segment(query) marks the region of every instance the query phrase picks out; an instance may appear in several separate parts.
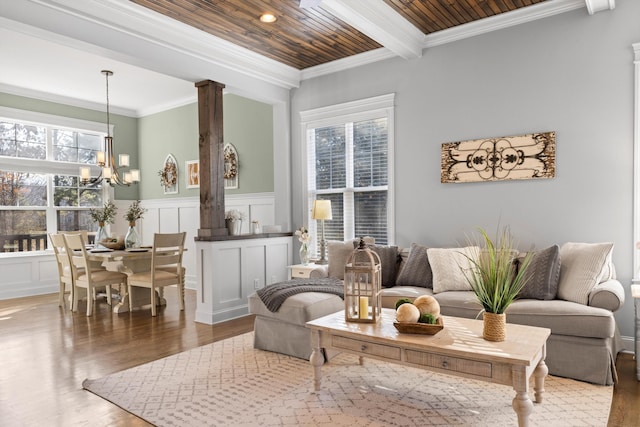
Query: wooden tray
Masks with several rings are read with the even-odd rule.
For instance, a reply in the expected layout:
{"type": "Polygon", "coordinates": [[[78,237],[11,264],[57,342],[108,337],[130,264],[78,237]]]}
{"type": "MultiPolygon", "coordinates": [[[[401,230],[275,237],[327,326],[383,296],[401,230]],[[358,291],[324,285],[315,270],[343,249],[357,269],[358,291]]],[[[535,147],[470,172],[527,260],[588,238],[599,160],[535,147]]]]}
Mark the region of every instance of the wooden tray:
{"type": "Polygon", "coordinates": [[[400,333],[421,334],[430,335],[434,335],[443,329],[443,322],[442,317],[438,317],[436,324],[416,323],[398,322],[394,322],[394,325],[400,333]]]}

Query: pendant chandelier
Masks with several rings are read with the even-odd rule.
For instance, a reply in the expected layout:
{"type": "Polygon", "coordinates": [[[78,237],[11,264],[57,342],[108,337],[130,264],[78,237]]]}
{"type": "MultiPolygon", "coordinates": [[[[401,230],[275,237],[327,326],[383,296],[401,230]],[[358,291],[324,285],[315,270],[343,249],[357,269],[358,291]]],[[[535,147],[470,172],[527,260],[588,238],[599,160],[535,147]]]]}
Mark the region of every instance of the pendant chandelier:
{"type": "Polygon", "coordinates": [[[107,135],[104,139],[104,147],[105,151],[97,151],[97,165],[101,167],[101,172],[97,177],[91,178],[90,173],[90,167],[80,167],[80,175],[82,183],[89,186],[96,186],[104,181],[111,186],[118,185],[125,186],[129,186],[140,181],[140,171],[137,169],[131,169],[126,172],[119,172],[118,167],[130,167],[130,159],[129,154],[119,154],[119,159],[118,166],[116,166],[113,148],[113,139],[110,133],[109,85],[108,81],[109,77],[114,73],[108,70],[102,70],[101,73],[105,75],[106,83],[106,101],[107,123],[107,135]]]}

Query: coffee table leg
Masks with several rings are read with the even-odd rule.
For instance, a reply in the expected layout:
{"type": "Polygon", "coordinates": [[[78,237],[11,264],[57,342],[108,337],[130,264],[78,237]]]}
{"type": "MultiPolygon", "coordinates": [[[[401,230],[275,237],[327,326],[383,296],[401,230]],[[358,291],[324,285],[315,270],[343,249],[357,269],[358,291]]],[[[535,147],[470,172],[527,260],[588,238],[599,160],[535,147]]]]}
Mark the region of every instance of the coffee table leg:
{"type": "Polygon", "coordinates": [[[512,406],[517,415],[519,427],[527,427],[529,424],[529,417],[533,410],[533,403],[529,397],[528,391],[529,387],[529,380],[526,369],[513,369],[512,371],[513,387],[516,392],[516,395],[512,402],[512,406]]]}
{"type": "Polygon", "coordinates": [[[321,375],[321,368],[324,362],[324,357],[320,345],[320,332],[315,330],[311,331],[311,340],[313,347],[312,353],[310,357],[310,362],[313,368],[314,376],[314,391],[320,391],[321,375]]]}
{"type": "Polygon", "coordinates": [[[518,422],[518,427],[525,427],[529,426],[529,417],[533,410],[533,404],[527,392],[522,391],[518,391],[515,398],[513,399],[512,406],[517,414],[518,422]]]}
{"type": "Polygon", "coordinates": [[[548,373],[548,367],[542,359],[534,371],[535,385],[534,384],[535,398],[535,403],[541,403],[543,399],[544,387],[545,379],[548,373]]]}

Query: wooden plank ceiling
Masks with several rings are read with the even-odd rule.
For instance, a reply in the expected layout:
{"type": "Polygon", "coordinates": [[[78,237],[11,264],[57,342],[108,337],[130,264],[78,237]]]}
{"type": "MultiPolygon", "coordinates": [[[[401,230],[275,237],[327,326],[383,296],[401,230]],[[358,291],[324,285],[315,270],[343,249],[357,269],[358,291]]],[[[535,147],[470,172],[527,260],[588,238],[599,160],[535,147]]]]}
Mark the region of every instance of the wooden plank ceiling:
{"type": "MultiPolygon", "coordinates": [[[[298,69],[303,69],[379,48],[380,44],[319,7],[301,8],[298,0],[130,0],[133,2],[274,60],[298,69]],[[274,23],[260,23],[259,16],[266,12],[276,15],[277,19],[274,23]]],[[[470,22],[540,3],[546,0],[383,0],[425,35],[470,22]]]]}

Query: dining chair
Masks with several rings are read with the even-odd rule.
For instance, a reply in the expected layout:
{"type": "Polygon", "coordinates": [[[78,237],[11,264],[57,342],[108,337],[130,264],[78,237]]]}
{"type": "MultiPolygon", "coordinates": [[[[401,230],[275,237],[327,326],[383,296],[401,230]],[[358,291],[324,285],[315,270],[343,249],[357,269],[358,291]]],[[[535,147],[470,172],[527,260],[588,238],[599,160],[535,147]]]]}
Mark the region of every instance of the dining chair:
{"type": "Polygon", "coordinates": [[[66,248],[63,234],[55,234],[51,233],[49,235],[56,259],[58,269],[59,281],[59,306],[65,307],[64,297],[66,293],[67,286],[69,287],[70,297],[70,308],[72,310],[74,293],[74,286],[70,258],[66,248]]]}
{"type": "Polygon", "coordinates": [[[72,275],[75,289],[73,295],[72,311],[77,311],[78,301],[78,288],[82,288],[86,289],[87,299],[87,308],[86,315],[91,317],[93,310],[95,292],[97,288],[105,287],[106,291],[108,304],[111,304],[111,285],[127,285],[127,275],[124,273],[102,269],[96,270],[92,264],[85,247],[85,242],[81,234],[64,234],[65,244],[67,252],[70,256],[72,275]]]}
{"type": "Polygon", "coordinates": [[[152,316],[156,316],[156,289],[161,297],[164,286],[177,285],[180,310],[184,310],[184,273],[182,262],[186,232],[179,233],[155,233],[152,249],[151,267],[149,271],[135,273],[129,276],[128,281],[129,306],[133,307],[132,294],[132,287],[140,287],[150,289],[151,295],[151,306],[152,316]]]}

